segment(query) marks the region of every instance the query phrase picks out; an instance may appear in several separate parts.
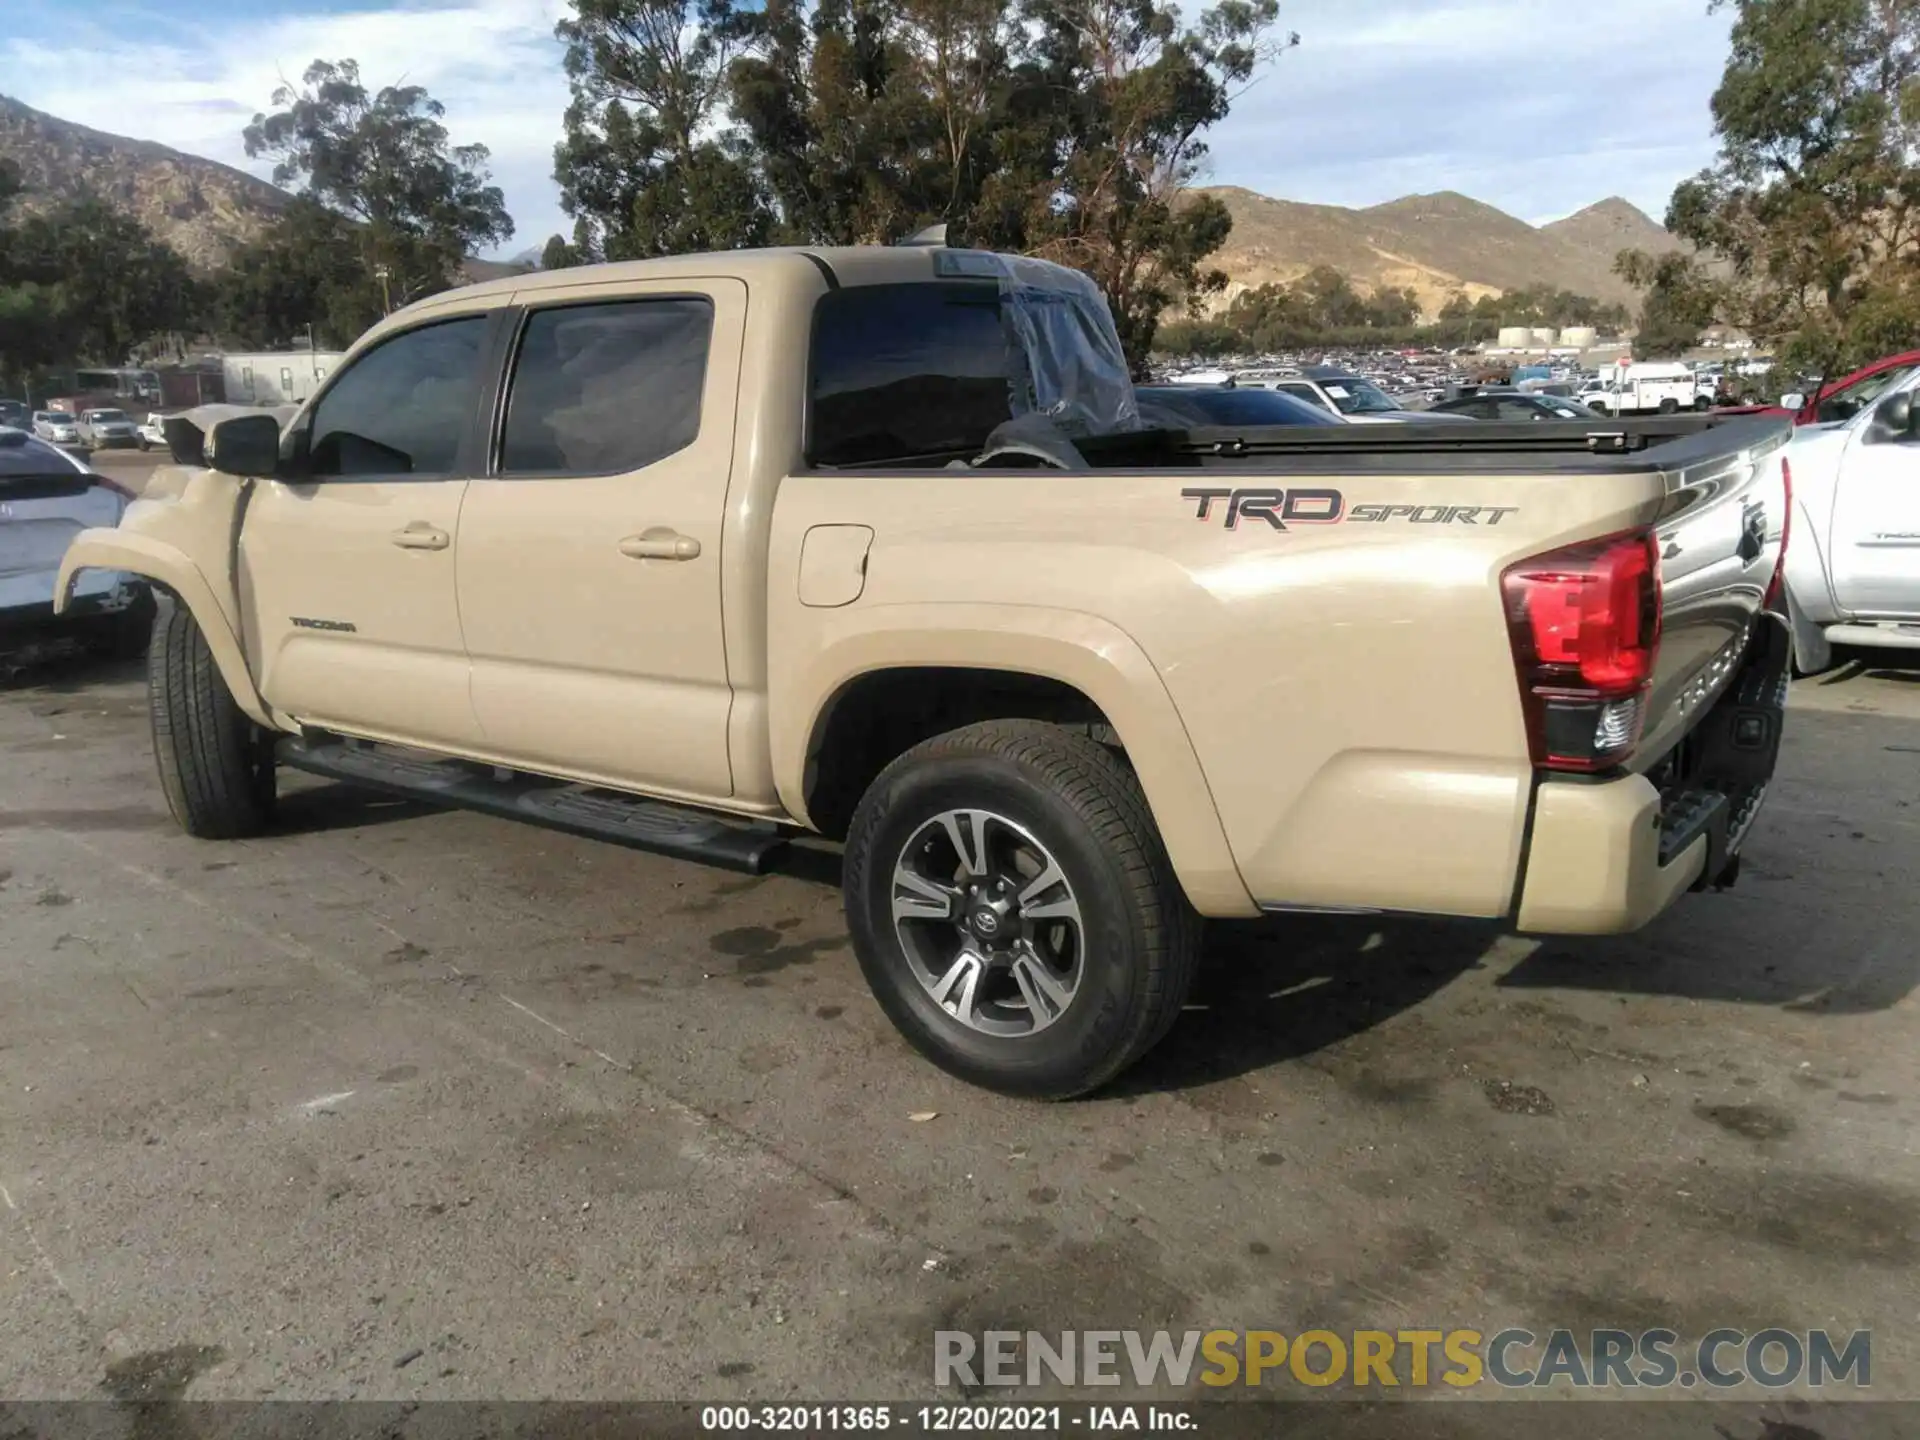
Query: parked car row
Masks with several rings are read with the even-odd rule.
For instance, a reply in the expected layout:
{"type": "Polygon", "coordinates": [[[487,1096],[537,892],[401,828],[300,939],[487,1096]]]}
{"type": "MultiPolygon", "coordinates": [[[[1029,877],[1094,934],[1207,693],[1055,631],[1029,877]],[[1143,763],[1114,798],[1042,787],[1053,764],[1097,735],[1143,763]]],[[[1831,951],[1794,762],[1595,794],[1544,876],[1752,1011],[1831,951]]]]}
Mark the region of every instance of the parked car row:
{"type": "MultiPolygon", "coordinates": [[[[1436,411],[1414,409],[1393,398],[1371,380],[1350,371],[1324,365],[1295,370],[1251,370],[1229,373],[1200,372],[1175,378],[1168,386],[1155,388],[1171,392],[1230,389],[1241,391],[1263,391],[1287,397],[1337,422],[1368,424],[1421,422],[1438,417],[1436,411]]],[[[1296,420],[1274,420],[1254,423],[1300,423],[1296,420]]],[[[1447,416],[1448,420],[1465,417],[1447,416]]]]}
{"type": "Polygon", "coordinates": [[[117,448],[137,448],[144,451],[167,444],[161,425],[165,417],[156,412],[137,422],[125,411],[115,408],[93,408],[76,414],[62,409],[31,410],[24,402],[0,399],[0,427],[12,428],[69,449],[90,450],[117,448]]]}

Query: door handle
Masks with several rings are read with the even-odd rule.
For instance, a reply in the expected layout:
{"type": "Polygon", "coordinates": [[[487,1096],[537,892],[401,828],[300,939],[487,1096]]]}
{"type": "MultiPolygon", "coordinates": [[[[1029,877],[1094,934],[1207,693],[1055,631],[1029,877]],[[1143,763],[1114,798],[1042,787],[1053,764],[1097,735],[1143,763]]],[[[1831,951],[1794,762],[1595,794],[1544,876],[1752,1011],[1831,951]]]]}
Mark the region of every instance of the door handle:
{"type": "Polygon", "coordinates": [[[392,533],[391,538],[393,544],[402,548],[429,550],[444,550],[451,544],[451,536],[446,532],[421,522],[414,522],[392,533]]]}
{"type": "Polygon", "coordinates": [[[697,558],[701,553],[701,546],[698,540],[663,527],[654,527],[640,534],[627,536],[619,542],[619,552],[628,558],[685,561],[697,558]]]}

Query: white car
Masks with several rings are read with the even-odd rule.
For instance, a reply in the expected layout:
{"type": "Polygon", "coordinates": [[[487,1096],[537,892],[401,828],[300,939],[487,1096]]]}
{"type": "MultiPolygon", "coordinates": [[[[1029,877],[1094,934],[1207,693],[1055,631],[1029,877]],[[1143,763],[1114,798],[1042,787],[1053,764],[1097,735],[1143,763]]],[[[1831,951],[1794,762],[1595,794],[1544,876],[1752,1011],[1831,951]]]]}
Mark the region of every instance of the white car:
{"type": "Polygon", "coordinates": [[[80,446],[84,444],[77,416],[63,411],[38,411],[32,416],[33,434],[39,438],[61,445],[80,446]]]}
{"type": "Polygon", "coordinates": [[[147,583],[117,571],[89,572],[80,576],[71,606],[57,618],[53,611],[55,581],[70,540],[84,529],[117,526],[130,498],[127,492],[89,471],[83,463],[54,444],[17,429],[0,429],[0,650],[14,651],[35,641],[62,636],[80,639],[98,652],[124,659],[145,652],[155,606],[147,583]]]}
{"type": "Polygon", "coordinates": [[[148,415],[138,428],[137,433],[139,447],[143,452],[156,447],[165,449],[168,445],[163,426],[164,416],[156,412],[148,415]]]}
{"type": "Polygon", "coordinates": [[[1798,670],[1813,674],[1830,666],[1833,644],[1920,650],[1920,371],[1915,371],[1845,422],[1799,426],[1786,452],[1792,476],[1791,536],[1785,568],[1786,596],[1798,670]]]}

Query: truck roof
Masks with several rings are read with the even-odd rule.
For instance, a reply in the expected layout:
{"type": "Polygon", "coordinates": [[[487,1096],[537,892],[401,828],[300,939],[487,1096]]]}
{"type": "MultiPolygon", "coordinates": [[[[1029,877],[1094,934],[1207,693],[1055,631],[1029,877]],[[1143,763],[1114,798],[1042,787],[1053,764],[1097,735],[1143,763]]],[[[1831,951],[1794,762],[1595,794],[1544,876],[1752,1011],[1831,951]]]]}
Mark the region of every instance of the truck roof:
{"type": "Polygon", "coordinates": [[[425,312],[454,300],[596,284],[734,276],[759,286],[802,285],[812,292],[824,280],[830,288],[934,279],[937,253],[982,255],[988,252],[931,245],[904,246],[807,247],[775,247],[699,253],[643,260],[613,262],[518,274],[434,294],[396,312],[396,317],[425,312]]]}

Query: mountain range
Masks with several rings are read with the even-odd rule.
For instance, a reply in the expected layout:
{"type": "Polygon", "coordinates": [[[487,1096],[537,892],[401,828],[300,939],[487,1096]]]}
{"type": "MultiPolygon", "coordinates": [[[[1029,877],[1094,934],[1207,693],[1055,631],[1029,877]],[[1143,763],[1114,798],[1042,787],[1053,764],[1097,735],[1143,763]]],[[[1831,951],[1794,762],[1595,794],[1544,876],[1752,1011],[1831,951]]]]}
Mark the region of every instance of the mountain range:
{"type": "Polygon", "coordinates": [[[1412,289],[1427,314],[1435,313],[1451,293],[1462,292],[1472,299],[1541,284],[1602,300],[1632,304],[1636,292],[1611,271],[1618,252],[1631,247],[1660,253],[1682,243],[1623,198],[1610,197],[1565,218],[1536,227],[1483,202],[1455,192],[1410,196],[1362,209],[1279,200],[1236,187],[1215,187],[1204,191],[1222,200],[1235,221],[1225,247],[1209,262],[1229,275],[1229,288],[1215,303],[1222,307],[1243,288],[1294,280],[1316,266],[1332,266],[1364,291],[1388,287],[1412,289]]]}
{"type": "MultiPolygon", "coordinates": [[[[1630,302],[1634,294],[1610,269],[1621,248],[1670,249],[1680,243],[1625,199],[1609,198],[1564,219],[1536,227],[1472,198],[1452,192],[1406,197],[1362,210],[1281,200],[1233,186],[1207,189],[1225,203],[1235,221],[1228,243],[1212,262],[1230,276],[1224,303],[1244,288],[1295,279],[1318,265],[1333,266],[1364,291],[1389,286],[1410,288],[1431,314],[1455,291],[1472,298],[1543,284],[1604,300],[1630,302]]],[[[89,188],[132,214],[202,270],[216,270],[234,249],[259,235],[288,201],[285,191],[233,167],[149,142],[89,129],[0,96],[0,154],[19,162],[27,186],[26,206],[53,204],[89,188]]],[[[471,261],[469,273],[480,279],[527,267],[537,251],[508,262],[471,261]]]]}

